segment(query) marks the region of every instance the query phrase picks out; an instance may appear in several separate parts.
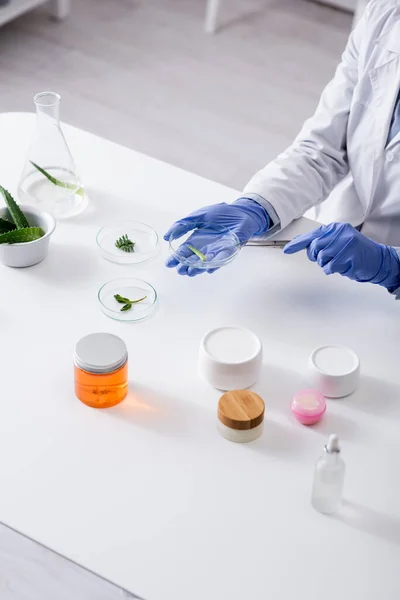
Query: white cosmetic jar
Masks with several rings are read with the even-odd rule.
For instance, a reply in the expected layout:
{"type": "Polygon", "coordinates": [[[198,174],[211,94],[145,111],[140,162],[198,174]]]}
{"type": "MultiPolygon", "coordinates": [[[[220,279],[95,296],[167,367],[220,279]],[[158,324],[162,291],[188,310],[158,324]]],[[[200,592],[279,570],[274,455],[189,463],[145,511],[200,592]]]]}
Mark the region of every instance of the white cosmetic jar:
{"type": "Polygon", "coordinates": [[[245,389],[255,384],[259,377],[262,364],[262,345],[260,340],[254,333],[247,329],[234,326],[226,326],[209,331],[202,339],[199,351],[199,371],[202,377],[211,385],[216,388],[224,391],[240,389],[245,389]]]}
{"type": "Polygon", "coordinates": [[[344,346],[338,345],[328,345],[317,348],[313,351],[309,360],[309,371],[313,382],[313,386],[321,392],[325,397],[332,398],[341,398],[353,393],[358,386],[360,377],[360,362],[358,356],[350,349],[344,346]]]}

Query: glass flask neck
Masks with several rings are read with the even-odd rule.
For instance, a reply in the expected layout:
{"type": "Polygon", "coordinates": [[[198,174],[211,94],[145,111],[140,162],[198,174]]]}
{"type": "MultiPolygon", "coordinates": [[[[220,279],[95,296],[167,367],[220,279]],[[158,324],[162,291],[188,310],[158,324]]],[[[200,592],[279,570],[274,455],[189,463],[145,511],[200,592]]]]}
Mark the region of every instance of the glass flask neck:
{"type": "Polygon", "coordinates": [[[34,99],[36,110],[37,117],[41,119],[44,117],[51,120],[54,123],[59,124],[59,110],[61,97],[57,93],[51,92],[43,92],[36,95],[34,99]]]}

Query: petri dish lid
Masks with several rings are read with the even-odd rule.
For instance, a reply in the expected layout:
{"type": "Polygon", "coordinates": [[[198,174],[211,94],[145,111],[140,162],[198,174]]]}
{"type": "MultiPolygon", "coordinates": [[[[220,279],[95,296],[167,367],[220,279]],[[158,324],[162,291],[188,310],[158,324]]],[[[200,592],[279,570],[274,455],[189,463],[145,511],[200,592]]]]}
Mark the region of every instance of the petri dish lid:
{"type": "Polygon", "coordinates": [[[110,318],[120,321],[129,322],[133,322],[140,321],[150,316],[156,308],[157,304],[157,293],[154,287],[149,283],[143,280],[132,278],[120,278],[105,283],[100,289],[98,293],[98,299],[104,314],[110,318]],[[119,301],[114,297],[118,295],[125,299],[133,301],[130,309],[126,310],[120,310],[127,304],[119,301]]]}
{"type": "Polygon", "coordinates": [[[117,370],[123,366],[126,362],[128,357],[128,353],[126,345],[124,341],[116,335],[105,333],[97,333],[84,336],[76,345],[74,355],[74,362],[80,368],[91,373],[106,374],[117,370]]]}
{"type": "Polygon", "coordinates": [[[152,259],[157,255],[159,248],[159,238],[157,233],[151,226],[140,222],[128,221],[124,223],[104,226],[98,233],[96,238],[97,244],[100,249],[103,258],[111,262],[128,265],[140,264],[152,259]],[[134,244],[134,249],[131,253],[116,247],[116,241],[126,235],[134,244]]]}
{"type": "Polygon", "coordinates": [[[171,235],[169,239],[169,246],[171,255],[182,264],[205,270],[219,268],[234,260],[241,248],[239,238],[231,231],[224,227],[210,224],[206,226],[202,225],[196,226],[195,224],[192,230],[183,234],[178,227],[171,235]]]}

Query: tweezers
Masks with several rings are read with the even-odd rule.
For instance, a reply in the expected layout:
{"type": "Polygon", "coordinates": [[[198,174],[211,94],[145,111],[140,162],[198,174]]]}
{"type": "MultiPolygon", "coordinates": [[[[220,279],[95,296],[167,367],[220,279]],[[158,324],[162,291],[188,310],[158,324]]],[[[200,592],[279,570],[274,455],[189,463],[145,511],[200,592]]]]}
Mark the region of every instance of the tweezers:
{"type": "Polygon", "coordinates": [[[282,249],[292,240],[279,240],[269,239],[265,240],[261,239],[260,240],[254,239],[250,239],[247,243],[246,245],[251,246],[269,247],[274,248],[282,249]]]}

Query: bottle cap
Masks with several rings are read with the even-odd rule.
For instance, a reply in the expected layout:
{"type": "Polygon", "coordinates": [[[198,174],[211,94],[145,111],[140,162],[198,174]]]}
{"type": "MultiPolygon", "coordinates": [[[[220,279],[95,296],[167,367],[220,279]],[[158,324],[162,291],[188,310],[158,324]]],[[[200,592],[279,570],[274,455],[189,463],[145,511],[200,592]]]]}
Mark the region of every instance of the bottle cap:
{"type": "Polygon", "coordinates": [[[225,393],[220,399],[218,405],[218,418],[221,423],[230,429],[239,430],[250,430],[259,426],[264,421],[265,406],[264,402],[260,396],[253,392],[246,390],[235,390],[225,393]]]}
{"type": "Polygon", "coordinates": [[[340,453],[340,448],[339,439],[337,435],[333,434],[329,437],[326,447],[326,451],[329,453],[340,453]]]}
{"type": "Polygon", "coordinates": [[[91,373],[104,374],[114,372],[123,366],[126,362],[128,358],[128,352],[124,341],[120,338],[112,334],[104,333],[95,333],[82,338],[76,345],[74,355],[74,361],[77,367],[91,373]]]}

